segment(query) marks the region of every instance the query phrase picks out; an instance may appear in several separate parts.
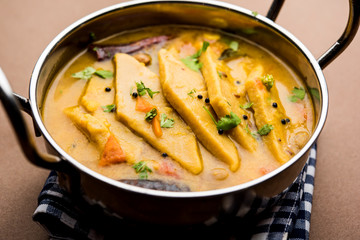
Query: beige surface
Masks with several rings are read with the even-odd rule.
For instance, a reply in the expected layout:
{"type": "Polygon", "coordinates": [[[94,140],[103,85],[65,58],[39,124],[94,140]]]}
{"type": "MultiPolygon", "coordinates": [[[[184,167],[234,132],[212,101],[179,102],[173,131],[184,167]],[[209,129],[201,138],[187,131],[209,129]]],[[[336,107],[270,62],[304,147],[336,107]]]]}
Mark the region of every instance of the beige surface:
{"type": "MultiPolygon", "coordinates": [[[[360,117],[358,92],[360,88],[359,66],[360,52],[360,33],[350,47],[324,71],[329,86],[330,96],[330,110],[326,126],[319,140],[318,155],[310,239],[360,239],[360,222],[359,218],[360,206],[360,155],[358,151],[360,126],[357,122],[360,117]]],[[[74,21],[98,9],[119,2],[114,0],[99,1],[45,0],[22,1],[18,0],[0,0],[0,66],[5,72],[15,92],[27,97],[28,82],[33,67],[41,52],[56,34],[74,21]]],[[[4,112],[1,106],[0,111],[0,146],[2,157],[0,164],[0,239],[46,239],[46,234],[37,224],[33,223],[31,217],[37,202],[37,196],[48,174],[48,171],[37,168],[28,163],[21,153],[4,112]]],[[[346,23],[348,9],[346,0],[311,0],[293,1],[287,0],[277,22],[294,34],[308,47],[315,57],[319,57],[340,35],[346,23]]],[[[227,1],[236,3],[265,15],[271,1],[257,0],[227,1]]]]}

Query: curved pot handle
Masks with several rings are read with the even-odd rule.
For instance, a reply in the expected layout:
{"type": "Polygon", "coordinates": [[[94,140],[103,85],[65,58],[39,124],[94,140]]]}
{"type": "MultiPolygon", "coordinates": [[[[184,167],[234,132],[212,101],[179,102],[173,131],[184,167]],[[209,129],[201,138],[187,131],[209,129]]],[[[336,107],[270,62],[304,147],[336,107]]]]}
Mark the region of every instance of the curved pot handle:
{"type": "Polygon", "coordinates": [[[59,157],[39,152],[36,146],[34,139],[30,134],[27,127],[26,123],[20,111],[20,107],[16,99],[13,95],[12,89],[11,88],[6,77],[1,68],[0,69],[0,98],[3,105],[6,111],[21,147],[23,152],[30,162],[37,166],[49,169],[62,170],[64,163],[59,157]]]}
{"type": "MultiPolygon", "coordinates": [[[[349,0],[349,16],[347,24],[345,29],[342,35],[318,60],[319,65],[323,70],[327,66],[346,49],[351,42],[355,36],[359,27],[360,15],[360,0],[349,0]]],[[[267,14],[267,17],[272,20],[275,21],[277,17],[284,2],[284,0],[274,0],[267,14]]]]}

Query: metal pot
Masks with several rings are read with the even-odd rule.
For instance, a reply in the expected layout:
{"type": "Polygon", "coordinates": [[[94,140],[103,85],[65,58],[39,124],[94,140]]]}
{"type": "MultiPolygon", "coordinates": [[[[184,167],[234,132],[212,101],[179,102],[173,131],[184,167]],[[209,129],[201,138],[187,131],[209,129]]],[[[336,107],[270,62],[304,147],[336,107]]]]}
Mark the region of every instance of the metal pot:
{"type": "Polygon", "coordinates": [[[29,100],[13,93],[3,73],[0,68],[0,96],[24,153],[31,162],[37,166],[58,171],[60,178],[60,184],[73,194],[74,198],[91,200],[102,204],[110,211],[124,217],[144,222],[167,224],[191,224],[200,223],[222,216],[233,216],[245,209],[253,198],[269,198],[280,193],[293,182],[302,169],[308,157],[309,150],[318,137],[325,123],[328,109],[328,91],[322,70],[344,50],[354,37],[359,25],[360,0],[349,0],[350,8],[348,24],[340,39],[322,56],[317,61],[302,43],[286,30],[274,23],[284,1],[274,0],[266,17],[254,14],[250,11],[230,4],[214,1],[146,1],[140,0],[115,5],[98,11],[87,16],[72,24],[58,35],[44,50],[34,68],[30,83],[29,100]],[[89,34],[94,33],[101,39],[116,33],[137,28],[163,24],[177,24],[203,26],[218,29],[244,37],[268,49],[293,67],[309,87],[319,89],[320,99],[313,98],[316,118],[316,129],[303,149],[284,165],[264,176],[246,183],[223,189],[199,192],[169,192],[152,190],[129,185],[103,176],[87,168],[68,155],[52,138],[42,120],[40,112],[46,91],[56,73],[71,59],[88,44],[89,34]],[[38,151],[23,119],[20,109],[32,116],[37,136],[44,136],[49,154],[38,151]]]}

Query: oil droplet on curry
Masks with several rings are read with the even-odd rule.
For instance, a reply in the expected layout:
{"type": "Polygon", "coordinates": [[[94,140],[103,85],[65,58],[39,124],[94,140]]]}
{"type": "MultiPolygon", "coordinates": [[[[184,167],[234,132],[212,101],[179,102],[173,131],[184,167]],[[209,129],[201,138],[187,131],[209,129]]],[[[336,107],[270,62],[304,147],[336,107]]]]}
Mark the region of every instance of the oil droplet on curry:
{"type": "Polygon", "coordinates": [[[305,85],[296,73],[272,53],[261,47],[242,38],[216,31],[183,27],[163,26],[147,28],[119,34],[105,40],[91,44],[87,50],[80,53],[59,72],[47,92],[42,112],[45,125],[52,136],[67,153],[88,168],[115,180],[159,181],[186,187],[192,191],[202,191],[223,188],[241,184],[267,174],[285,163],[303,147],[311,135],[314,127],[314,114],[312,101],[305,85]]]}

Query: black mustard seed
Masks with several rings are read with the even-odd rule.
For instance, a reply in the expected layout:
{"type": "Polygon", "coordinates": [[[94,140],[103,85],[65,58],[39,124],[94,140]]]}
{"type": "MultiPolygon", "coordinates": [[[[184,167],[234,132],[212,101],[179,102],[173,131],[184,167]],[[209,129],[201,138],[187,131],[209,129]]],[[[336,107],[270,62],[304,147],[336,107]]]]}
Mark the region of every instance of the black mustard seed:
{"type": "Polygon", "coordinates": [[[198,97],[198,99],[202,99],[204,97],[200,94],[196,97],[198,97]]]}

